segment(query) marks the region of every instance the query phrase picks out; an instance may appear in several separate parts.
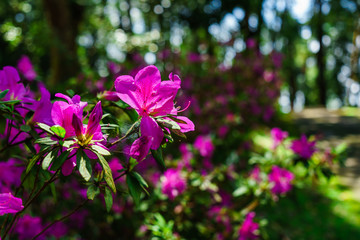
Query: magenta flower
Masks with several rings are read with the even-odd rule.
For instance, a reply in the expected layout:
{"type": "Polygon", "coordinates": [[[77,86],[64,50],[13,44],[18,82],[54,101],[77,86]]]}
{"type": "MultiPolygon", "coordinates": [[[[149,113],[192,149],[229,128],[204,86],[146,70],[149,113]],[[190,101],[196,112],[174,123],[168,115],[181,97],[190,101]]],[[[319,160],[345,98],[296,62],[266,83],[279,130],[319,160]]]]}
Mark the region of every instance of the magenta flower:
{"type": "Polygon", "coordinates": [[[281,144],[281,143],[284,139],[288,137],[288,132],[284,131],[283,131],[279,128],[275,127],[276,128],[272,128],[270,132],[273,140],[273,144],[272,148],[274,149],[281,144]]]}
{"type": "Polygon", "coordinates": [[[301,157],[307,159],[311,158],[311,157],[316,150],[315,146],[316,142],[315,141],[309,142],[308,141],[305,135],[302,135],[300,139],[296,140],[293,141],[290,147],[290,149],[292,149],[294,153],[298,154],[301,157]]]}
{"type": "Polygon", "coordinates": [[[6,162],[0,162],[0,192],[7,192],[11,190],[11,187],[16,187],[20,186],[21,182],[21,175],[24,169],[24,166],[21,166],[21,161],[18,160],[13,158],[11,158],[6,162]]]}
{"type": "Polygon", "coordinates": [[[253,220],[255,216],[255,212],[251,212],[247,214],[245,219],[239,231],[239,236],[238,240],[250,240],[258,238],[259,224],[254,222],[253,220]]]}
{"type": "Polygon", "coordinates": [[[33,81],[36,77],[37,75],[30,60],[28,56],[24,55],[19,59],[17,66],[18,69],[21,74],[29,81],[33,81]]]}
{"type": "MultiPolygon", "coordinates": [[[[33,217],[29,215],[25,215],[21,218],[20,218],[15,227],[15,231],[18,235],[19,240],[25,240],[32,239],[36,234],[40,233],[43,228],[43,225],[40,217],[33,217]]],[[[36,239],[45,239],[44,235],[36,239]]]]}
{"type": "Polygon", "coordinates": [[[21,100],[27,102],[26,100],[31,100],[28,98],[30,93],[29,89],[26,89],[22,83],[19,83],[20,79],[19,75],[17,71],[14,67],[9,66],[5,66],[2,71],[1,69],[0,72],[0,90],[3,91],[7,89],[9,89],[9,91],[5,97],[4,100],[21,100]]]}
{"type": "MultiPolygon", "coordinates": [[[[96,145],[106,150],[108,149],[100,142],[105,139],[102,133],[100,123],[103,114],[100,101],[98,102],[89,116],[89,120],[87,125],[83,124],[83,110],[87,103],[80,101],[80,96],[76,95],[71,99],[67,96],[59,93],[55,96],[66,99],[68,103],[61,101],[55,101],[51,113],[53,122],[66,130],[65,138],[74,137],[73,151],[76,151],[80,147],[96,145]]],[[[76,165],[76,157],[72,151],[73,157],[65,161],[62,168],[62,172],[65,176],[70,174],[76,165]]],[[[95,159],[97,155],[86,149],[84,151],[89,158],[95,159]]]]}
{"type": "MultiPolygon", "coordinates": [[[[30,108],[34,101],[32,98],[32,94],[29,89],[24,87],[23,83],[19,83],[20,79],[19,75],[16,69],[10,66],[6,66],[0,72],[0,91],[9,90],[5,97],[1,100],[9,101],[7,100],[20,100],[22,103],[15,105],[15,110],[19,112],[19,114],[25,118],[26,114],[30,111],[25,108],[30,108]]],[[[8,126],[10,122],[7,119],[5,128],[6,130],[3,136],[7,136],[9,134],[9,138],[8,141],[13,144],[17,143],[26,139],[29,135],[24,132],[20,132],[17,128],[11,127],[9,128],[8,126]],[[10,133],[7,132],[10,128],[10,133]]],[[[24,122],[19,124],[25,124],[25,120],[24,122]]]]}
{"type": "Polygon", "coordinates": [[[186,180],[181,176],[181,174],[180,170],[174,169],[169,169],[164,172],[161,183],[162,189],[162,193],[168,196],[169,199],[172,200],[177,196],[184,192],[187,186],[186,180]]]}
{"type": "Polygon", "coordinates": [[[51,114],[51,113],[53,105],[50,100],[50,94],[48,90],[43,86],[40,86],[41,97],[40,101],[34,103],[34,114],[32,118],[32,121],[36,123],[37,122],[44,123],[50,126],[55,124],[54,123],[52,119],[51,114]]]}
{"type": "Polygon", "coordinates": [[[211,157],[215,148],[212,142],[212,140],[210,136],[208,135],[200,135],[195,139],[194,146],[199,152],[201,156],[206,157],[211,157]]]}
{"type": "MultiPolygon", "coordinates": [[[[176,116],[179,120],[186,123],[178,123],[181,132],[194,131],[194,124],[188,118],[181,116],[177,116],[178,111],[174,106],[174,100],[178,90],[180,87],[181,80],[177,75],[171,74],[169,75],[170,81],[161,81],[160,71],[154,66],[148,66],[139,71],[134,78],[128,75],[120,76],[115,80],[115,88],[120,99],[135,109],[141,118],[140,128],[141,136],[145,136],[149,137],[151,143],[150,148],[154,150],[159,148],[164,136],[163,130],[158,123],[160,117],[170,115],[176,116]]],[[[150,149],[141,148],[141,150],[147,153],[150,149]]],[[[142,156],[144,154],[138,154],[142,156]]]]}
{"type": "Polygon", "coordinates": [[[52,119],[55,125],[58,125],[62,127],[66,130],[66,133],[65,138],[76,136],[75,131],[75,130],[72,123],[73,119],[73,114],[75,114],[78,118],[82,119],[83,111],[83,109],[87,106],[87,102],[81,102],[80,100],[80,96],[76,95],[72,98],[60,93],[55,94],[56,97],[62,98],[67,100],[67,102],[61,101],[55,101],[52,108],[51,113],[52,119]]]}
{"type": "MultiPolygon", "coordinates": [[[[101,121],[103,114],[101,106],[101,102],[99,101],[95,106],[93,110],[90,114],[88,124],[84,125],[82,121],[82,115],[79,119],[79,116],[75,113],[77,112],[73,112],[72,117],[72,125],[75,131],[75,135],[77,138],[77,144],[81,146],[86,146],[90,144],[92,140],[103,140],[104,137],[101,131],[100,121],[101,121]]],[[[93,144],[98,144],[97,142],[93,144]]]]}
{"type": "Polygon", "coordinates": [[[295,177],[293,173],[285,169],[279,167],[275,165],[276,166],[273,166],[271,171],[268,176],[269,181],[272,185],[271,192],[274,194],[283,194],[291,190],[292,188],[292,183],[295,177]]]}
{"type": "Polygon", "coordinates": [[[22,204],[22,199],[12,196],[12,194],[10,193],[0,193],[0,215],[2,215],[10,213],[16,213],[22,210],[24,207],[22,204]]]}

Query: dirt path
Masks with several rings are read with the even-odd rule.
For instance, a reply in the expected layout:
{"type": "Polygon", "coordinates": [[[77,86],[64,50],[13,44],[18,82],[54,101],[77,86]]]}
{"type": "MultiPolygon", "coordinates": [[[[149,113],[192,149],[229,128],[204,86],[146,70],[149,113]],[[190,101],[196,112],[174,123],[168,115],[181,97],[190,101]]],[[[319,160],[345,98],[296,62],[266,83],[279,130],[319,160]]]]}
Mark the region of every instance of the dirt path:
{"type": "Polygon", "coordinates": [[[356,199],[360,200],[360,116],[345,116],[339,111],[328,111],[324,108],[306,108],[302,112],[294,114],[294,119],[299,127],[301,132],[308,134],[323,134],[323,140],[319,141],[319,145],[323,147],[333,147],[343,142],[345,142],[348,146],[348,157],[345,163],[345,167],[340,167],[338,171],[344,185],[346,185],[352,188],[356,199]]]}

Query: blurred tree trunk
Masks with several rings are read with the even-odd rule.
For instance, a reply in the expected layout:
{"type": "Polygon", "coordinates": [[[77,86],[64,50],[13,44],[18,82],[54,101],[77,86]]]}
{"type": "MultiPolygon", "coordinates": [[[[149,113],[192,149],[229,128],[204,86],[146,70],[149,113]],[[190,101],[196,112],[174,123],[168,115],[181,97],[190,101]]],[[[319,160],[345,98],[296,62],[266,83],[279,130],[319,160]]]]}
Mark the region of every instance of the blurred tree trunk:
{"type": "Polygon", "coordinates": [[[317,79],[317,85],[319,93],[319,103],[324,106],[326,105],[326,91],[327,89],[325,77],[324,53],[324,47],[322,42],[323,34],[324,36],[323,27],[323,22],[321,9],[322,7],[322,0],[316,0],[316,4],[317,6],[316,8],[318,12],[318,16],[316,25],[317,31],[317,39],[319,43],[319,50],[317,54],[317,65],[319,73],[317,79]]]}
{"type": "Polygon", "coordinates": [[[47,20],[52,32],[52,43],[50,51],[50,64],[51,68],[49,85],[53,88],[62,83],[71,77],[74,77],[79,71],[79,64],[77,56],[77,50],[76,39],[78,32],[78,27],[83,15],[83,7],[70,0],[42,0],[47,20]]]}
{"type": "Polygon", "coordinates": [[[360,14],[359,14],[355,21],[356,21],[353,34],[353,49],[351,55],[351,79],[356,80],[354,81],[359,81],[358,78],[359,54],[359,48],[357,42],[357,38],[360,37],[360,14]]]}

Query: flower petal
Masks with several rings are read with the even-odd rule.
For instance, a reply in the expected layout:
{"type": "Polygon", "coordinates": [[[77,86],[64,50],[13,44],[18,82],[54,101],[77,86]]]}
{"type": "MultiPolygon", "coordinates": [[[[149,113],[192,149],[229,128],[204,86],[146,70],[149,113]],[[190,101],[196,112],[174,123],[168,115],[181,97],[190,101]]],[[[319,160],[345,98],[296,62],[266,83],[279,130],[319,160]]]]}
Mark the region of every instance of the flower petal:
{"type": "Polygon", "coordinates": [[[24,207],[22,204],[22,199],[20,198],[15,197],[10,193],[1,193],[0,196],[0,215],[3,215],[9,213],[16,213],[22,210],[24,207]]]}
{"type": "Polygon", "coordinates": [[[146,67],[141,70],[136,74],[135,78],[135,82],[136,86],[140,89],[142,98],[145,103],[150,102],[152,97],[152,94],[156,86],[161,83],[161,76],[159,71],[156,66],[151,65],[151,66],[146,67]]]}
{"type": "Polygon", "coordinates": [[[187,123],[178,123],[179,127],[180,125],[181,131],[181,132],[186,133],[184,132],[194,131],[195,129],[194,123],[191,120],[184,116],[176,116],[176,118],[181,120],[187,123]]]}
{"type": "Polygon", "coordinates": [[[153,137],[153,140],[151,145],[151,149],[155,150],[159,148],[161,143],[164,136],[164,134],[162,130],[155,120],[148,116],[144,116],[141,121],[140,128],[142,137],[143,136],[148,136],[153,137]]]}
{"type": "Polygon", "coordinates": [[[141,108],[140,104],[144,101],[140,95],[134,81],[133,77],[132,77],[128,75],[123,75],[125,76],[119,76],[115,81],[115,88],[118,93],[118,97],[123,101],[139,112],[141,108]]]}
{"type": "Polygon", "coordinates": [[[138,161],[140,161],[144,159],[147,155],[150,149],[152,142],[153,137],[147,136],[141,136],[141,137],[135,140],[132,145],[130,149],[130,156],[138,161]]]}

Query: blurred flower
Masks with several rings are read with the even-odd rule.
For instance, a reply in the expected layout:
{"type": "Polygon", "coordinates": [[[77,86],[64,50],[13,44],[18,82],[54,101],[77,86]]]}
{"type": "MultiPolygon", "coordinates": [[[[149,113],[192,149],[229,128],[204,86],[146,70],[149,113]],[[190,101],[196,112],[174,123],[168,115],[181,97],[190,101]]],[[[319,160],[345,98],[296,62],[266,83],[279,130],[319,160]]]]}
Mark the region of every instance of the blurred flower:
{"type": "Polygon", "coordinates": [[[255,212],[251,212],[247,214],[245,219],[239,230],[239,236],[238,240],[250,240],[258,238],[259,224],[254,222],[253,220],[255,216],[255,212]]]}
{"type": "Polygon", "coordinates": [[[215,219],[215,220],[217,224],[221,224],[226,227],[225,228],[227,232],[231,232],[232,227],[231,222],[231,218],[230,220],[229,214],[226,207],[220,206],[213,206],[209,209],[208,214],[208,216],[215,219]]]}
{"type": "Polygon", "coordinates": [[[169,168],[171,169],[166,170],[161,178],[161,181],[162,193],[168,196],[169,199],[172,200],[177,196],[184,192],[187,186],[186,180],[181,176],[181,174],[180,170],[169,168]]]}
{"type": "Polygon", "coordinates": [[[272,148],[274,149],[281,144],[281,143],[284,139],[288,137],[288,132],[284,131],[283,131],[279,128],[275,127],[276,128],[272,128],[270,132],[273,140],[273,144],[272,148]]]}
{"type": "Polygon", "coordinates": [[[257,166],[255,166],[250,172],[249,177],[259,183],[261,182],[261,178],[260,174],[261,172],[259,167],[257,166]]]}
{"type": "MultiPolygon", "coordinates": [[[[25,240],[32,239],[36,234],[40,233],[43,228],[42,222],[40,217],[33,217],[27,214],[22,217],[19,220],[15,226],[15,232],[17,233],[20,240],[25,240]]],[[[40,235],[37,239],[45,239],[44,235],[40,235]]]]}
{"type": "Polygon", "coordinates": [[[37,77],[37,73],[36,73],[30,60],[28,56],[24,55],[22,55],[18,62],[17,67],[19,71],[28,81],[32,81],[37,77]]]}
{"type": "Polygon", "coordinates": [[[251,49],[256,47],[257,42],[256,41],[255,39],[251,38],[250,38],[246,40],[246,44],[247,48],[251,49]]]}
{"type": "Polygon", "coordinates": [[[0,192],[6,192],[11,190],[11,187],[16,187],[20,186],[21,182],[21,175],[23,171],[26,167],[22,166],[20,161],[13,158],[10,158],[8,161],[4,162],[0,162],[0,192]]]}
{"type": "Polygon", "coordinates": [[[46,230],[45,235],[50,236],[50,237],[53,236],[57,239],[58,239],[65,236],[68,233],[69,229],[67,225],[65,223],[61,222],[58,222],[52,226],[48,229],[46,230]]]}
{"type": "Polygon", "coordinates": [[[300,139],[296,140],[293,141],[290,147],[290,149],[292,149],[294,153],[298,154],[301,157],[307,159],[311,158],[311,157],[316,150],[315,146],[316,142],[317,141],[308,142],[308,141],[305,135],[303,134],[300,139]]]}
{"type": "Polygon", "coordinates": [[[215,148],[212,142],[212,140],[210,136],[208,135],[200,135],[195,139],[194,146],[199,152],[201,156],[206,157],[211,157],[215,148]]]}
{"type": "Polygon", "coordinates": [[[181,144],[180,144],[179,148],[180,154],[181,152],[182,157],[179,163],[179,168],[181,168],[185,167],[190,170],[191,169],[191,165],[190,161],[193,157],[193,153],[190,150],[188,145],[183,143],[181,144]]]}
{"type": "Polygon", "coordinates": [[[22,204],[22,199],[20,198],[15,197],[10,193],[0,193],[0,215],[2,215],[10,213],[16,213],[22,210],[24,207],[22,204]]]}
{"type": "Polygon", "coordinates": [[[273,166],[271,171],[268,176],[269,182],[273,185],[270,191],[274,194],[283,194],[291,190],[292,186],[292,181],[293,181],[295,177],[293,173],[285,169],[279,167],[275,165],[276,166],[273,166]]]}

